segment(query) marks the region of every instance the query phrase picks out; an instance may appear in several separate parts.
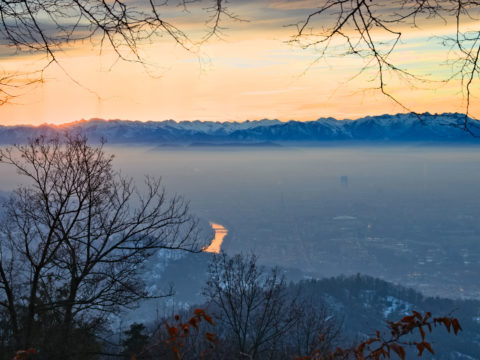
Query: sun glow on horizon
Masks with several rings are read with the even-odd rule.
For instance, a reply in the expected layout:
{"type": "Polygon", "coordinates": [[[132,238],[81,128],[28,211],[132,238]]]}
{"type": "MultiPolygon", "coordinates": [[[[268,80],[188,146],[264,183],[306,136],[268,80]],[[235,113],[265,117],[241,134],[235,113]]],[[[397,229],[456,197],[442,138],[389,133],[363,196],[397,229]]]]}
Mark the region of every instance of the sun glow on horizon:
{"type": "MultiPolygon", "coordinates": [[[[279,25],[289,23],[294,13],[291,7],[309,7],[311,2],[268,1],[257,9],[252,4],[238,5],[237,12],[248,17],[252,21],[229,24],[225,39],[213,39],[201,47],[201,52],[189,52],[164,39],[144,46],[140,50],[149,62],[142,65],[119,61],[111,50],[105,48],[100,56],[98,49],[82,42],[59,55],[60,67],[53,64],[44,71],[44,81],[24,89],[6,105],[0,106],[0,125],[19,125],[66,124],[84,119],[116,119],[148,121],[176,120],[241,121],[267,118],[271,119],[307,121],[325,117],[341,119],[354,119],[369,115],[404,113],[409,111],[379,92],[375,68],[370,68],[358,75],[365,63],[355,56],[329,57],[316,62],[318,54],[311,50],[303,50],[286,43],[293,30],[279,25]]],[[[406,40],[392,56],[399,64],[428,79],[411,86],[394,76],[385,77],[387,90],[410,109],[420,113],[465,112],[465,97],[459,90],[460,81],[438,82],[450,71],[443,50],[432,36],[446,35],[453,29],[433,25],[415,30],[405,28],[406,40]]],[[[3,57],[2,64],[5,71],[36,69],[39,65],[37,57],[3,57]]],[[[471,101],[470,111],[473,116],[480,115],[480,101],[471,101]]],[[[187,30],[194,32],[196,28],[187,24],[187,30]]],[[[479,90],[475,82],[473,90],[479,90]]]]}

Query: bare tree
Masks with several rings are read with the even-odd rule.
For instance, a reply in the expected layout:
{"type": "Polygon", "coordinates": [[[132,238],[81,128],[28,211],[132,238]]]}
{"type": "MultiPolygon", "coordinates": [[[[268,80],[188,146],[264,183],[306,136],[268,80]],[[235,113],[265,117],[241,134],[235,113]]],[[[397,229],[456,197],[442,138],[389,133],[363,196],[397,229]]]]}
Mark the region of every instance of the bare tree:
{"type": "Polygon", "coordinates": [[[468,120],[473,93],[473,83],[480,77],[480,29],[478,29],[478,21],[480,14],[480,2],[472,0],[404,0],[391,1],[381,0],[319,0],[317,8],[296,25],[297,30],[291,42],[305,49],[315,49],[318,55],[317,61],[328,55],[334,54],[338,56],[353,55],[358,56],[365,64],[361,72],[371,69],[376,69],[374,78],[377,89],[406,110],[413,111],[389,90],[388,78],[398,77],[409,82],[424,79],[397,64],[391,57],[404,37],[404,31],[407,26],[415,28],[428,21],[440,22],[446,25],[454,23],[455,35],[441,37],[441,43],[451,56],[452,71],[445,81],[460,80],[466,103],[463,129],[469,131],[468,120]]]}
{"type": "Polygon", "coordinates": [[[301,312],[296,321],[294,326],[285,337],[283,344],[284,351],[286,357],[292,358],[311,354],[314,350],[323,356],[329,353],[333,348],[341,333],[341,325],[338,320],[324,303],[321,299],[305,299],[299,303],[299,308],[301,312]]]}
{"type": "Polygon", "coordinates": [[[8,311],[10,323],[14,331],[17,346],[39,346],[39,333],[35,334],[36,320],[42,313],[54,313],[60,333],[60,351],[68,351],[75,322],[86,322],[134,303],[143,298],[162,295],[147,293],[139,276],[141,263],[159,248],[196,251],[196,220],[188,213],[188,204],[179,196],[168,197],[159,180],[146,177],[144,192],[140,191],[131,180],[112,170],[112,157],[105,154],[102,146],[92,147],[84,136],[68,134],[61,138],[39,138],[22,145],[0,149],[0,162],[14,167],[26,180],[28,184],[18,187],[6,204],[0,236],[0,305],[8,311]]]}
{"type": "Polygon", "coordinates": [[[209,279],[204,290],[204,294],[213,307],[210,311],[214,311],[217,325],[216,331],[220,338],[228,339],[229,349],[235,348],[233,357],[249,359],[271,358],[278,348],[281,337],[293,328],[300,311],[294,299],[288,295],[284,277],[279,274],[279,270],[275,269],[268,272],[255,264],[257,260],[254,255],[246,257],[239,255],[229,258],[224,252],[213,258],[209,268],[209,279]],[[222,326],[226,334],[222,334],[220,326],[222,326]]]}

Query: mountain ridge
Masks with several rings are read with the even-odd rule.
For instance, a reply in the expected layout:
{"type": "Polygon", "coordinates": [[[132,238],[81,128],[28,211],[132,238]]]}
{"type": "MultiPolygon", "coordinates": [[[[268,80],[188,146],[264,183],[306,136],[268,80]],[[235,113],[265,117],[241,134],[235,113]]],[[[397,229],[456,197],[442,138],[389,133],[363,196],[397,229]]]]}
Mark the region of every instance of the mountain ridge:
{"type": "Polygon", "coordinates": [[[61,125],[44,124],[37,126],[20,125],[8,126],[0,126],[0,143],[4,144],[21,143],[38,136],[53,136],[64,131],[77,131],[85,133],[93,142],[103,138],[112,144],[132,143],[155,144],[181,144],[188,145],[192,143],[212,144],[217,145],[225,144],[286,143],[325,143],[336,141],[413,142],[457,142],[480,143],[476,135],[480,136],[480,121],[468,117],[468,132],[464,128],[465,115],[460,113],[420,114],[407,113],[391,115],[368,116],[354,120],[340,120],[330,117],[304,122],[293,120],[283,122],[276,119],[248,120],[244,122],[184,121],[165,120],[161,121],[108,120],[95,118],[88,120],[81,120],[61,125]]]}

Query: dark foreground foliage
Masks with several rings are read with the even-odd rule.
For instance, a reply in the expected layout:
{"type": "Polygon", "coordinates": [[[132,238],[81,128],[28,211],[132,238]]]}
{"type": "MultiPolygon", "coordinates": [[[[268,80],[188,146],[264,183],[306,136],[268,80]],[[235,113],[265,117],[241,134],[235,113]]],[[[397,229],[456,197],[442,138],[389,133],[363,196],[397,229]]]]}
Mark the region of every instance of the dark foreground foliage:
{"type": "MultiPolygon", "coordinates": [[[[413,310],[411,315],[405,316],[401,320],[388,323],[388,332],[376,331],[376,335],[362,341],[358,344],[350,347],[338,347],[333,350],[325,352],[324,349],[315,348],[307,355],[299,357],[289,357],[296,360],[341,360],[392,359],[396,358],[404,360],[407,358],[407,351],[413,347],[417,352],[418,357],[422,357],[427,352],[435,354],[432,344],[427,340],[427,336],[437,327],[444,327],[448,332],[452,332],[456,335],[462,329],[458,319],[450,317],[434,317],[429,313],[421,314],[413,310]],[[418,334],[414,333],[418,330],[418,334]]],[[[171,325],[167,322],[165,326],[164,338],[151,345],[146,345],[138,354],[131,357],[133,359],[173,358],[177,360],[186,359],[260,359],[264,358],[275,359],[287,359],[284,354],[277,356],[260,357],[256,354],[252,354],[236,351],[234,347],[227,345],[228,353],[222,353],[222,346],[218,344],[223,341],[223,347],[230,339],[219,339],[216,334],[200,328],[198,323],[205,321],[214,327],[213,319],[202,309],[195,309],[193,315],[185,322],[181,322],[179,315],[175,315],[175,324],[171,325]]],[[[318,333],[319,343],[324,342],[326,334],[318,333]]]]}
{"type": "MultiPolygon", "coordinates": [[[[343,337],[340,331],[341,325],[333,311],[318,293],[315,299],[307,296],[307,291],[293,291],[286,284],[278,269],[268,270],[257,265],[255,256],[236,256],[231,258],[221,253],[210,262],[209,277],[204,290],[208,302],[203,305],[206,310],[197,307],[191,316],[188,310],[174,316],[174,320],[166,318],[159,323],[148,344],[136,355],[137,359],[154,359],[161,358],[184,359],[295,359],[299,360],[374,359],[403,359],[421,356],[427,358],[435,353],[437,345],[432,335],[443,332],[448,338],[462,330],[459,320],[453,316],[433,317],[430,312],[422,313],[412,310],[398,320],[386,320],[386,328],[374,331],[372,335],[365,335],[352,342],[343,337]]],[[[301,286],[311,290],[315,287],[305,281],[301,286]]]]}

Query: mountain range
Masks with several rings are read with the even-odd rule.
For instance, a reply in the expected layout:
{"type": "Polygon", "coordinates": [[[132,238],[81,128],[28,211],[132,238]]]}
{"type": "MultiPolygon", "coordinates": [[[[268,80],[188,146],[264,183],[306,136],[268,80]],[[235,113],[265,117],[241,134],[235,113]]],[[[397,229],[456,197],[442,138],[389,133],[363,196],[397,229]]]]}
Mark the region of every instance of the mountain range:
{"type": "Polygon", "coordinates": [[[294,121],[282,122],[278,120],[262,120],[239,122],[183,121],[177,122],[173,120],[140,122],[141,121],[92,119],[79,121],[59,126],[54,125],[28,126],[23,125],[11,126],[0,126],[0,143],[4,144],[21,143],[41,135],[51,136],[64,131],[78,131],[87,135],[90,140],[96,141],[103,137],[109,144],[126,144],[189,145],[193,146],[210,145],[273,145],[281,143],[320,143],[336,141],[345,142],[359,141],[382,142],[460,142],[475,143],[480,142],[476,135],[480,136],[480,121],[468,117],[468,131],[464,129],[465,115],[458,113],[431,114],[425,113],[420,115],[410,113],[391,115],[369,116],[355,120],[337,120],[333,118],[323,118],[313,121],[294,121]]]}

